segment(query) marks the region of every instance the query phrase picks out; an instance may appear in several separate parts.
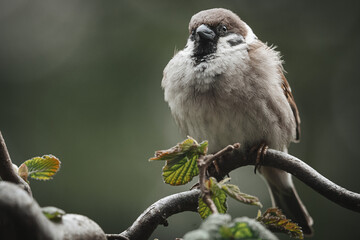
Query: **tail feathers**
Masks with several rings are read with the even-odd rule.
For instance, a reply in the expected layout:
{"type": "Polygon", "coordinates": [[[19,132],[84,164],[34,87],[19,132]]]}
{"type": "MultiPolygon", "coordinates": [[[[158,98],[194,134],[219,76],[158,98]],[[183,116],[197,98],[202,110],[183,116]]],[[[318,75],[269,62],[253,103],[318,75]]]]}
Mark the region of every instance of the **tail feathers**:
{"type": "Polygon", "coordinates": [[[261,172],[267,181],[272,200],[272,204],[282,210],[283,214],[289,219],[301,226],[302,230],[305,235],[312,235],[313,233],[312,224],[313,226],[313,221],[306,208],[299,197],[295,188],[292,181],[291,175],[281,170],[273,168],[266,167],[262,167],[261,172]]]}

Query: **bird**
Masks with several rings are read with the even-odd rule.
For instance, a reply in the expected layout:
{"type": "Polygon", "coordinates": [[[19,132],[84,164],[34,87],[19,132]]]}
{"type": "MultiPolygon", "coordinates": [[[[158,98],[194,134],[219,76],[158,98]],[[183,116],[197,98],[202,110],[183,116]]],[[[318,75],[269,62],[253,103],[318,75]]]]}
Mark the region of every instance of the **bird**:
{"type": "MultiPolygon", "coordinates": [[[[244,147],[260,149],[264,146],[287,153],[290,142],[298,142],[300,138],[300,116],[290,86],[284,75],[283,61],[279,51],[258,39],[251,28],[236,14],[228,9],[216,8],[201,11],[192,16],[189,25],[189,36],[185,47],[174,55],[164,69],[161,85],[164,91],[164,99],[168,104],[175,121],[183,133],[196,139],[207,140],[209,152],[216,152],[230,144],[238,142],[244,147]]],[[[313,233],[313,221],[306,208],[299,197],[292,180],[291,174],[272,167],[261,166],[259,171],[267,183],[272,201],[272,205],[278,207],[289,218],[300,225],[304,234],[309,235],[313,233]]]]}

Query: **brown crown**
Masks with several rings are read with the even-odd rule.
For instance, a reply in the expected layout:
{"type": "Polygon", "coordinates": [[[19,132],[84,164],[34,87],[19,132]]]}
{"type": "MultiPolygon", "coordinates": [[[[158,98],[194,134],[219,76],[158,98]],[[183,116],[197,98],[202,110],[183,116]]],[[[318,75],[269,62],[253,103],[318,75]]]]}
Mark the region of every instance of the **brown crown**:
{"type": "Polygon", "coordinates": [[[247,29],[245,23],[241,20],[239,16],[229,10],[221,8],[212,9],[201,11],[194,15],[192,17],[189,24],[189,31],[190,33],[198,27],[203,24],[205,24],[211,27],[215,27],[219,25],[219,24],[223,24],[227,27],[228,31],[240,34],[245,38],[247,34],[247,29]]]}

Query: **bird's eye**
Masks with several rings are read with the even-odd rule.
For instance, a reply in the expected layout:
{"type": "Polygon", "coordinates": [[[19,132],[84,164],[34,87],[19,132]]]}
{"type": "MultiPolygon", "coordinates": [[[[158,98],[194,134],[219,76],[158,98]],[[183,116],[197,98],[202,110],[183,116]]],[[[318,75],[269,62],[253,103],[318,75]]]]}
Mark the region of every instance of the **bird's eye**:
{"type": "Polygon", "coordinates": [[[224,36],[227,32],[228,30],[226,26],[221,24],[221,25],[218,26],[218,32],[220,36],[224,36]]]}

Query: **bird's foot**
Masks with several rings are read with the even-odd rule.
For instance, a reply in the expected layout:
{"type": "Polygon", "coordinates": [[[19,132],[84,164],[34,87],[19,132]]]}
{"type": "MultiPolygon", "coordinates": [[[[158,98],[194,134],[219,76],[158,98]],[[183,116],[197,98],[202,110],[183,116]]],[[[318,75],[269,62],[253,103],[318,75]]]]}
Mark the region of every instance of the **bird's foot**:
{"type": "Polygon", "coordinates": [[[256,156],[254,172],[256,175],[257,170],[260,170],[262,161],[263,161],[265,155],[268,148],[268,147],[265,142],[264,142],[257,146],[255,146],[250,150],[252,151],[256,151],[256,156]]]}

